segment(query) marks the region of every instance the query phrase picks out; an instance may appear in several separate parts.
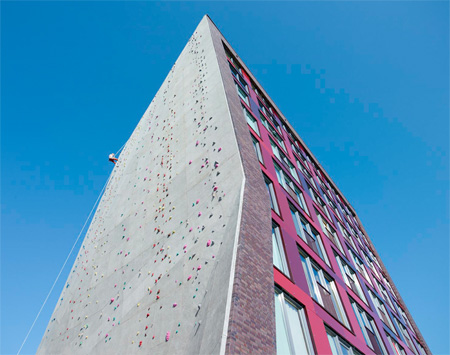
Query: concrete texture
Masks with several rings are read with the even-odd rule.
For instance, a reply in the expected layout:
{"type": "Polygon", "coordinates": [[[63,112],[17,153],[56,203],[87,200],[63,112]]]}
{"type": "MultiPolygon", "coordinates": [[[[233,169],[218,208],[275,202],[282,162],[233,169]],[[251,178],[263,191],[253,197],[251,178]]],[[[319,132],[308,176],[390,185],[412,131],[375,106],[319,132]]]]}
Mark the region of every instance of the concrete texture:
{"type": "MultiPolygon", "coordinates": [[[[227,315],[230,311],[230,281],[234,277],[232,265],[236,252],[245,181],[242,162],[207,18],[205,16],[189,41],[127,143],[113,172],[38,350],[37,354],[126,354],[141,353],[164,354],[218,354],[227,332],[227,315]]],[[[273,274],[269,290],[273,303],[273,274]]],[[[273,272],[271,262],[267,270],[273,272]]]]}

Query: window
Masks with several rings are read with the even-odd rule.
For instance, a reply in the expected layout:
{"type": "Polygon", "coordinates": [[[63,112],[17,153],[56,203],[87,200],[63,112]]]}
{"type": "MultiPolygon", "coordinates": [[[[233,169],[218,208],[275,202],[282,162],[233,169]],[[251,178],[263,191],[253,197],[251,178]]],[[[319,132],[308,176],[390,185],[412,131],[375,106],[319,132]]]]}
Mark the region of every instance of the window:
{"type": "Polygon", "coordinates": [[[279,214],[279,211],[276,197],[275,192],[273,187],[273,183],[271,182],[269,178],[267,178],[264,174],[264,178],[267,189],[268,190],[271,204],[271,208],[278,214],[279,214]]]}
{"type": "Polygon", "coordinates": [[[323,260],[328,263],[323,245],[319,233],[308,223],[306,219],[301,216],[300,214],[294,207],[290,205],[291,214],[293,219],[297,234],[301,237],[316,254],[323,260]]]}
{"type": "Polygon", "coordinates": [[[308,213],[308,209],[302,192],[294,183],[287,174],[284,173],[284,172],[278,164],[274,162],[274,165],[279,183],[280,183],[294,200],[295,200],[306,213],[308,213]]]}
{"type": "Polygon", "coordinates": [[[317,189],[316,183],[315,182],[312,176],[303,165],[301,162],[296,159],[296,162],[298,167],[302,172],[313,187],[317,189]]]}
{"type": "Polygon", "coordinates": [[[427,355],[427,354],[423,346],[415,339],[414,338],[415,342],[416,346],[417,344],[417,348],[418,348],[421,355],[427,355]]]}
{"type": "Polygon", "coordinates": [[[284,153],[279,150],[277,145],[274,143],[272,139],[270,139],[270,141],[273,153],[281,162],[285,167],[285,168],[289,170],[294,179],[299,183],[299,179],[296,171],[295,168],[284,153]]]}
{"type": "Polygon", "coordinates": [[[400,355],[406,355],[406,353],[404,349],[400,345],[397,341],[396,341],[390,336],[386,333],[387,338],[390,344],[393,351],[393,354],[400,355]]]}
{"type": "Polygon", "coordinates": [[[285,152],[286,151],[286,147],[284,141],[282,137],[273,127],[267,120],[265,116],[260,112],[259,111],[260,117],[260,119],[263,124],[273,137],[278,143],[282,148],[285,152]]]}
{"type": "Polygon", "coordinates": [[[387,353],[382,342],[374,321],[355,301],[350,298],[350,301],[359,325],[364,337],[366,343],[368,347],[372,349],[377,354],[385,354],[387,353]]]}
{"type": "Polygon", "coordinates": [[[257,156],[259,161],[263,164],[264,164],[260,147],[259,141],[252,135],[251,136],[253,145],[257,156]]]}
{"type": "Polygon", "coordinates": [[[259,96],[265,103],[264,105],[258,98],[258,102],[261,112],[262,112],[268,117],[279,133],[281,133],[281,129],[280,126],[274,116],[271,108],[267,109],[266,107],[267,103],[261,96],[259,96]]]}
{"type": "Polygon", "coordinates": [[[276,336],[277,354],[281,355],[296,354],[314,355],[314,352],[305,315],[303,307],[298,306],[295,302],[291,301],[285,294],[277,289],[275,289],[275,304],[276,326],[276,336]]]}
{"type": "Polygon", "coordinates": [[[405,326],[398,321],[396,317],[393,317],[406,343],[411,350],[416,354],[417,354],[417,352],[413,344],[412,345],[412,340],[405,326]]]}
{"type": "Polygon", "coordinates": [[[338,226],[341,232],[344,237],[352,246],[355,250],[357,249],[353,239],[352,238],[350,234],[343,225],[339,222],[338,221],[338,226]]]}
{"type": "Polygon", "coordinates": [[[355,265],[357,270],[361,273],[366,280],[373,286],[365,268],[364,265],[363,261],[351,250],[349,248],[349,254],[350,254],[355,265]]]}
{"type": "Polygon", "coordinates": [[[394,309],[392,302],[389,297],[387,291],[383,285],[376,279],[375,280],[375,281],[378,287],[381,292],[382,297],[387,304],[392,308],[390,309],[394,309]]]}
{"type": "Polygon", "coordinates": [[[331,349],[332,353],[332,355],[361,355],[362,353],[352,346],[346,341],[342,338],[337,335],[337,334],[327,327],[326,326],[327,335],[331,349]]]}
{"type": "Polygon", "coordinates": [[[343,253],[343,250],[337,235],[336,232],[326,220],[316,211],[317,216],[321,225],[323,231],[327,236],[339,250],[343,253]]]}
{"type": "Polygon", "coordinates": [[[334,317],[337,319],[347,327],[349,327],[348,322],[346,317],[333,279],[327,274],[317,265],[313,262],[309,256],[300,251],[300,255],[303,267],[308,283],[311,296],[314,299],[334,317]]]}
{"type": "Polygon", "coordinates": [[[343,276],[344,281],[348,287],[352,289],[359,297],[362,301],[363,300],[366,304],[367,302],[356,274],[344,260],[336,254],[335,255],[335,256],[338,262],[339,267],[343,276]]]}
{"type": "Polygon", "coordinates": [[[404,321],[413,332],[414,332],[414,330],[405,312],[400,306],[400,305],[396,304],[398,305],[397,309],[398,307],[399,312],[401,315],[404,321]]]}
{"type": "Polygon", "coordinates": [[[385,324],[395,333],[397,333],[396,332],[391,320],[385,307],[381,300],[370,290],[369,289],[369,293],[375,306],[378,315],[385,324]]]}
{"type": "Polygon", "coordinates": [[[248,87],[247,83],[244,79],[238,72],[234,67],[232,64],[229,64],[231,71],[233,75],[239,82],[244,88],[248,93],[248,87]]]}
{"type": "Polygon", "coordinates": [[[244,105],[242,105],[242,107],[248,124],[259,136],[259,130],[257,121],[244,105]]]}
{"type": "Polygon", "coordinates": [[[325,215],[326,215],[329,220],[332,220],[330,215],[328,211],[325,203],[317,194],[311,187],[309,188],[312,198],[320,208],[325,215]]]}
{"type": "Polygon", "coordinates": [[[272,222],[272,231],[273,253],[273,265],[286,275],[289,276],[289,273],[286,260],[285,254],[281,237],[278,225],[274,222],[272,222]]]}
{"type": "Polygon", "coordinates": [[[395,298],[393,299],[397,300],[397,298],[393,289],[390,283],[384,275],[382,275],[382,277],[385,283],[388,287],[391,292],[391,295],[395,298]]]}
{"type": "Polygon", "coordinates": [[[249,99],[247,93],[245,93],[243,89],[236,83],[235,83],[239,97],[248,105],[249,105],[249,99]]]}

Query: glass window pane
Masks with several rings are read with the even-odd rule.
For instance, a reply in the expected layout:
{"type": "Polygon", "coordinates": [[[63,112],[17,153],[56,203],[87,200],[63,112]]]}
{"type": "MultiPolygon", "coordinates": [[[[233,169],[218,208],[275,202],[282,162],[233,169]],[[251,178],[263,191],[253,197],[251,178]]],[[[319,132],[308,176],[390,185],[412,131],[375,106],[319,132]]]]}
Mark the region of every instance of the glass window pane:
{"type": "Polygon", "coordinates": [[[332,352],[333,355],[339,355],[339,354],[338,350],[336,346],[334,337],[327,333],[328,338],[329,342],[332,352]]]}
{"type": "Polygon", "coordinates": [[[283,246],[279,244],[279,242],[275,232],[275,228],[272,228],[272,232],[273,250],[273,264],[280,270],[284,273],[286,274],[286,272],[283,261],[283,246]]]}
{"type": "Polygon", "coordinates": [[[305,335],[299,316],[298,309],[292,305],[288,302],[286,302],[286,310],[293,342],[294,346],[294,350],[295,354],[309,354],[309,352],[305,340],[305,335]]]}
{"type": "Polygon", "coordinates": [[[275,301],[276,323],[276,337],[277,355],[290,355],[288,336],[283,317],[283,313],[279,297],[275,292],[275,301]]]}

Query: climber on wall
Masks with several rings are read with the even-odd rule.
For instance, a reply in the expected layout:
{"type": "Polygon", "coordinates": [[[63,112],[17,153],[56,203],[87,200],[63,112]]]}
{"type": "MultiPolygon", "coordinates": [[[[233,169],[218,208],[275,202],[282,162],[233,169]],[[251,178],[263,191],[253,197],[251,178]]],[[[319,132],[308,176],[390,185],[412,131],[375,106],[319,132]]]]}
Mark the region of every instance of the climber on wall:
{"type": "Polygon", "coordinates": [[[113,162],[115,165],[117,160],[118,162],[118,159],[116,158],[114,153],[111,153],[109,156],[109,161],[113,162]]]}

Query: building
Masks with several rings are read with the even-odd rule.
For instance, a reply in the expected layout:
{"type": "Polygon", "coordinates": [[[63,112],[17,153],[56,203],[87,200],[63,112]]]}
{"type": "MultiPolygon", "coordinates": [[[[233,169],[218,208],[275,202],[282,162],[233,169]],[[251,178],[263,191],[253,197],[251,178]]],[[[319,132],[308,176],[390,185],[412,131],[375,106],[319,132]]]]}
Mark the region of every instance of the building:
{"type": "Polygon", "coordinates": [[[127,143],[113,172],[38,350],[38,354],[126,354],[141,353],[164,354],[235,354],[239,353],[280,354],[430,354],[429,349],[352,207],[271,99],[209,18],[204,16],[127,143]]]}

